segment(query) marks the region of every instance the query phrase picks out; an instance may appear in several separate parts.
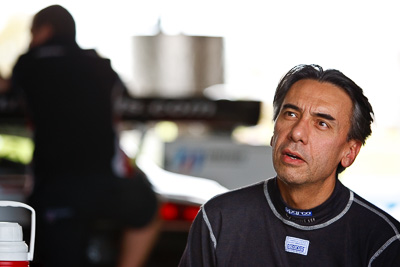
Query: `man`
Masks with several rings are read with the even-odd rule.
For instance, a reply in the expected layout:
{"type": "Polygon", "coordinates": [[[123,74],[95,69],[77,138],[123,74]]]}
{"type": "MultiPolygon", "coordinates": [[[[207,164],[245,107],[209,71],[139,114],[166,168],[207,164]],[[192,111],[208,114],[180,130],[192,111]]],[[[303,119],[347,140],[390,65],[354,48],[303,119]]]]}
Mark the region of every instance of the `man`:
{"type": "Polygon", "coordinates": [[[290,70],[282,79],[278,85],[274,99],[274,133],[270,143],[273,149],[273,163],[277,176],[262,182],[217,196],[203,205],[191,228],[186,248],[179,266],[357,266],[400,266],[400,223],[386,213],[365,200],[344,186],[338,179],[338,174],[353,163],[362,145],[371,132],[373,110],[362,90],[354,82],[337,70],[325,70],[315,65],[299,65],[290,70]]]}
{"type": "Polygon", "coordinates": [[[89,246],[90,234],[96,225],[114,225],[125,230],[122,241],[121,258],[118,266],[130,267],[143,265],[151,248],[158,231],[157,208],[157,199],[149,184],[139,172],[129,173],[127,168],[123,169],[122,152],[118,147],[118,139],[115,130],[116,115],[113,111],[116,99],[126,90],[118,76],[112,68],[109,60],[99,57],[94,50],[82,50],[75,41],[75,21],[69,12],[61,6],[55,5],[43,9],[34,16],[31,30],[32,36],[29,51],[19,58],[13,70],[11,81],[0,83],[11,93],[22,94],[26,102],[27,113],[33,127],[35,147],[32,167],[34,178],[34,189],[29,203],[36,209],[38,216],[36,251],[33,266],[37,263],[46,266],[88,266],[89,262],[97,262],[102,256],[94,248],[89,246]]]}

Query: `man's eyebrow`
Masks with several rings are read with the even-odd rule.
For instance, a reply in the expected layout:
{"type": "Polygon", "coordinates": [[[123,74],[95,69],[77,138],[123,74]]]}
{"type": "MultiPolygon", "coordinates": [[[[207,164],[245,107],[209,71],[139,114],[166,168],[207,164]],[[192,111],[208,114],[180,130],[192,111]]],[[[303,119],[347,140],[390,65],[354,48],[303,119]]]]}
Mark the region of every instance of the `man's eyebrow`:
{"type": "Polygon", "coordinates": [[[289,104],[291,103],[287,104],[284,104],[282,108],[282,110],[285,109],[292,109],[297,111],[301,111],[301,108],[293,104],[289,104]]]}
{"type": "Polygon", "coordinates": [[[332,116],[330,114],[322,113],[314,113],[313,115],[318,117],[323,118],[330,121],[335,121],[336,119],[332,116]]]}
{"type": "MultiPolygon", "coordinates": [[[[317,112],[312,114],[312,115],[318,117],[323,118],[330,121],[335,121],[336,119],[331,115],[326,113],[317,112]]],[[[288,103],[283,105],[282,109],[292,109],[297,111],[301,111],[301,108],[293,104],[288,103]]]]}

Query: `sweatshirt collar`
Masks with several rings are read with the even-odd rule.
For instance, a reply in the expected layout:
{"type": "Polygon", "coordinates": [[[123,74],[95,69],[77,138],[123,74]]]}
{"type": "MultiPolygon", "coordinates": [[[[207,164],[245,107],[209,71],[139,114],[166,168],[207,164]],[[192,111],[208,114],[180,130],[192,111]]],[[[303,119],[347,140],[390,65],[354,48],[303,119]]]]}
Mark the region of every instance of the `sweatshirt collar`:
{"type": "Polygon", "coordinates": [[[290,207],[282,198],[277,183],[277,177],[265,181],[264,192],[270,207],[276,216],[285,223],[289,225],[307,230],[323,227],[332,223],[345,214],[350,207],[354,197],[352,192],[348,189],[337,179],[334,190],[329,198],[322,204],[314,208],[307,210],[300,210],[290,207]]]}

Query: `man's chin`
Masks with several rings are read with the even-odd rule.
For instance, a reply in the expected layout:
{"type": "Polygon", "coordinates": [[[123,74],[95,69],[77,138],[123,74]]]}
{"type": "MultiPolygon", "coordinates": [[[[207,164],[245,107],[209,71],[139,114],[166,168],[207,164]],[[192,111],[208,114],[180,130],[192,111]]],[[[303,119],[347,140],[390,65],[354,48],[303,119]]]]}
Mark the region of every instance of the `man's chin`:
{"type": "Polygon", "coordinates": [[[308,181],[306,179],[298,175],[298,173],[293,174],[289,174],[285,173],[287,174],[278,174],[277,176],[278,180],[288,186],[293,186],[295,187],[303,185],[308,181]]]}

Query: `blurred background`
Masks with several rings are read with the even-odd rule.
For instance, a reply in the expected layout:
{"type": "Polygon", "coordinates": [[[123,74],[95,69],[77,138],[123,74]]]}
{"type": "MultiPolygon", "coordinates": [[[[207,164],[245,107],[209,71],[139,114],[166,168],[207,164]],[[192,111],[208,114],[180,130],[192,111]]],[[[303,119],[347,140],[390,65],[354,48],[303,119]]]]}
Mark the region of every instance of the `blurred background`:
{"type": "MultiPolygon", "coordinates": [[[[273,1],[184,0],[154,1],[124,0],[104,1],[79,1],[16,0],[0,3],[0,73],[4,76],[9,76],[17,57],[27,49],[30,36],[29,26],[32,16],[38,11],[51,4],[60,4],[71,12],[77,24],[77,43],[84,48],[94,48],[103,56],[111,59],[113,68],[118,72],[134,97],[182,98],[204,96],[212,100],[253,101],[262,105],[257,123],[253,125],[238,125],[223,131],[204,122],[179,123],[170,120],[147,123],[140,133],[136,131],[137,127],[121,132],[121,143],[129,153],[136,154],[145,126],[147,141],[144,145],[139,145],[143,154],[149,154],[153,162],[164,169],[176,173],[215,180],[228,189],[234,188],[270,177],[274,174],[270,160],[269,142],[272,135],[272,99],[279,80],[289,69],[298,64],[318,64],[325,68],[339,69],[363,88],[375,111],[375,118],[372,135],[362,149],[355,163],[342,174],[339,179],[357,193],[374,203],[400,220],[400,171],[397,165],[400,158],[400,21],[397,1],[382,1],[340,0],[333,2],[312,0],[300,1],[291,0],[273,1]],[[212,69],[204,77],[210,78],[210,82],[193,81],[196,77],[189,73],[185,67],[176,76],[168,76],[166,70],[185,66],[188,61],[194,69],[199,64],[206,64],[199,69],[212,69]],[[144,71],[162,64],[166,64],[157,76],[147,77],[144,71]],[[196,49],[210,58],[206,63],[192,56],[196,49]],[[187,40],[207,37],[205,43],[197,45],[187,45],[187,40]],[[186,163],[190,155],[195,158],[189,168],[176,158],[185,157],[186,163]],[[142,55],[156,53],[165,49],[150,61],[142,55]],[[170,53],[175,56],[176,62],[171,62],[170,53]]],[[[0,156],[13,154],[7,150],[17,151],[18,162],[29,163],[32,146],[28,137],[18,142],[10,133],[0,126],[0,156]]],[[[242,112],[235,106],[231,112],[233,117],[242,112]]]]}

